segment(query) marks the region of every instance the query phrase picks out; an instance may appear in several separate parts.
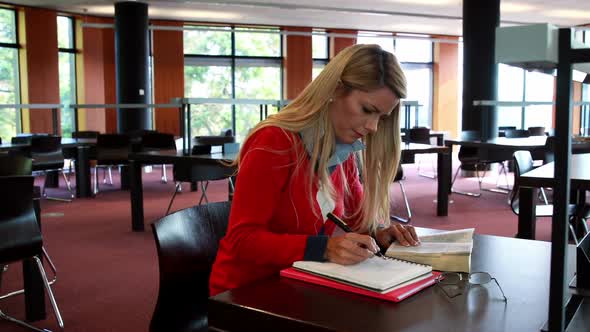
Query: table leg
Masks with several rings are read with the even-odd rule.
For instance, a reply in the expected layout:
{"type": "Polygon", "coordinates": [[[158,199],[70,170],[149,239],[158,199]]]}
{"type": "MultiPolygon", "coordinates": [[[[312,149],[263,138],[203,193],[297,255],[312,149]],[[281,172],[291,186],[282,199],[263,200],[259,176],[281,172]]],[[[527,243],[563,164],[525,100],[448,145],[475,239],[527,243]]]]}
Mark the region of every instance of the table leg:
{"type": "MultiPolygon", "coordinates": [[[[452,190],[451,192],[452,186],[451,187],[452,175],[453,168],[452,164],[453,146],[452,144],[446,144],[445,142],[445,146],[449,147],[448,158],[445,158],[447,165],[446,169],[442,170],[447,173],[447,176],[449,180],[448,189],[448,195],[452,194],[452,190]]],[[[441,174],[440,171],[439,174],[441,174]]]]}
{"type": "Polygon", "coordinates": [[[36,264],[33,259],[27,259],[22,262],[23,276],[23,280],[25,292],[24,294],[26,317],[26,321],[35,321],[42,320],[46,318],[44,289],[43,282],[36,264]]]}
{"type": "Polygon", "coordinates": [[[90,147],[85,146],[81,146],[77,148],[76,165],[76,196],[79,198],[88,197],[92,197],[90,175],[90,147]]]}
{"type": "Polygon", "coordinates": [[[449,195],[450,189],[450,174],[451,172],[447,169],[450,165],[450,161],[451,157],[449,153],[437,153],[437,174],[438,172],[437,181],[437,216],[447,216],[448,214],[449,195]]]}
{"type": "Polygon", "coordinates": [[[132,231],[144,231],[144,222],[143,199],[142,176],[142,163],[132,160],[131,160],[128,167],[130,190],[131,209],[132,215],[132,231]]]}
{"type": "Polygon", "coordinates": [[[519,192],[519,203],[518,226],[518,232],[516,235],[517,238],[528,239],[535,239],[536,223],[535,198],[537,194],[538,190],[537,188],[525,187],[520,187],[519,192]]]}

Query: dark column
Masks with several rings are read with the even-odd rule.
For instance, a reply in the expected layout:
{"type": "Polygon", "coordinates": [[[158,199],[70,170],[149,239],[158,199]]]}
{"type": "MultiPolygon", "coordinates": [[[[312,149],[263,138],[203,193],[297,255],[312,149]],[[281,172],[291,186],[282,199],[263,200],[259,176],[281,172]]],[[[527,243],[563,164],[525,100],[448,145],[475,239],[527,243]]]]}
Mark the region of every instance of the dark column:
{"type": "Polygon", "coordinates": [[[495,107],[483,106],[473,106],[473,100],[497,100],[497,79],[498,67],[494,60],[495,54],[495,29],[499,26],[500,12],[500,0],[463,0],[463,39],[464,43],[463,54],[463,97],[462,130],[477,130],[481,132],[482,139],[497,137],[497,113],[495,107]]]}
{"type": "MultiPolygon", "coordinates": [[[[148,20],[148,5],[140,2],[117,2],[115,6],[115,52],[116,74],[117,103],[149,103],[149,84],[148,75],[149,65],[148,20]]],[[[125,109],[117,108],[118,132],[122,133],[151,128],[151,117],[148,109],[125,109]]]]}

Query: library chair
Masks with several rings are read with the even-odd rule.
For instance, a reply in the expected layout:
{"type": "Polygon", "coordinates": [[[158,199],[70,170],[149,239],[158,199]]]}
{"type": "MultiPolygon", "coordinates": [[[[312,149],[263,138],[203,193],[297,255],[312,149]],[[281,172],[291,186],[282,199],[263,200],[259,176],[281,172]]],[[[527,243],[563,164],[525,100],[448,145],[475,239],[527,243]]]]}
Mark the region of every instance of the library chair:
{"type": "MultiPolygon", "coordinates": [[[[459,194],[474,197],[481,197],[482,188],[483,174],[480,178],[480,170],[484,170],[487,165],[480,159],[479,152],[479,148],[475,147],[463,146],[463,145],[459,147],[458,157],[460,164],[453,177],[451,184],[451,192],[459,194]],[[479,189],[478,193],[462,191],[452,188],[460,171],[463,166],[473,167],[476,174],[476,178],[478,182],[479,189]]],[[[480,139],[479,132],[471,130],[466,130],[461,133],[461,139],[464,140],[475,141],[480,139]]]]}
{"type": "MultiPolygon", "coordinates": [[[[94,166],[94,187],[93,192],[96,196],[99,190],[98,171],[99,168],[107,168],[109,171],[109,175],[111,178],[111,185],[112,183],[112,178],[110,172],[110,167],[114,166],[127,165],[129,161],[129,154],[131,151],[131,146],[130,137],[124,134],[100,134],[97,139],[96,152],[95,159],[96,157],[96,162],[94,166]]],[[[102,182],[106,184],[106,179],[102,182]]]]}
{"type": "MultiPolygon", "coordinates": [[[[32,176],[32,159],[18,154],[8,154],[6,155],[0,155],[0,177],[21,176],[32,176]]],[[[33,186],[33,203],[35,214],[40,228],[41,226],[40,217],[41,219],[40,206],[40,188],[37,186],[33,186]]],[[[52,285],[57,281],[57,269],[46,250],[45,247],[42,247],[43,255],[47,260],[52,272],[52,277],[48,284],[52,285]]],[[[24,293],[24,289],[20,289],[0,296],[0,300],[15,295],[24,293]]],[[[0,269],[6,271],[6,267],[0,269]]]]}
{"type": "MultiPolygon", "coordinates": [[[[69,160],[68,167],[68,178],[69,178],[74,169],[74,165],[76,157],[77,152],[77,148],[71,148],[69,149],[64,149],[64,153],[65,157],[69,160]]],[[[72,131],[71,135],[73,139],[96,139],[100,133],[97,131],[72,131]]]]}
{"type": "MultiPolygon", "coordinates": [[[[52,306],[59,327],[63,330],[64,324],[55,298],[40,258],[43,254],[43,240],[33,206],[33,184],[34,178],[30,176],[16,176],[12,177],[0,177],[0,266],[24,260],[32,260],[39,272],[44,286],[52,306]]],[[[10,317],[0,310],[0,318],[37,331],[42,330],[26,322],[10,317]]]]}
{"type": "Polygon", "coordinates": [[[150,332],[208,331],[207,311],[209,294],[209,278],[220,240],[226,233],[231,204],[230,202],[218,202],[183,209],[162,218],[151,225],[157,248],[159,271],[159,288],[157,301],[150,325],[150,332]]]}
{"type": "Polygon", "coordinates": [[[530,137],[529,132],[528,130],[518,129],[508,129],[510,130],[505,130],[505,137],[508,138],[521,138],[530,137]]]}
{"type": "Polygon", "coordinates": [[[47,135],[35,135],[31,137],[28,157],[32,158],[32,168],[33,174],[40,173],[45,175],[45,182],[41,191],[41,196],[47,199],[50,199],[70,202],[75,196],[69,180],[64,171],[65,158],[61,144],[61,136],[47,135]],[[68,191],[70,195],[70,199],[66,199],[48,196],[47,193],[48,175],[50,171],[55,171],[60,172],[65,182],[68,191]]]}
{"type": "MultiPolygon", "coordinates": [[[[414,127],[410,128],[407,134],[408,138],[407,141],[410,143],[417,143],[422,144],[431,145],[430,134],[430,129],[425,127],[414,127]]],[[[429,158],[432,168],[432,173],[427,173],[421,172],[421,162],[423,158],[420,156],[416,156],[419,158],[417,164],[417,169],[420,176],[436,179],[437,173],[433,158],[429,158]]],[[[429,153],[429,157],[433,156],[429,153]]]]}
{"type": "Polygon", "coordinates": [[[532,127],[528,127],[528,130],[529,136],[545,136],[546,134],[545,127],[543,126],[536,126],[532,127]]]}
{"type": "MultiPolygon", "coordinates": [[[[154,132],[147,132],[142,135],[141,141],[141,151],[176,151],[176,146],[173,134],[154,132]]],[[[167,183],[166,165],[164,164],[162,166],[162,170],[161,183],[167,183]]]]}
{"type": "MultiPolygon", "coordinates": [[[[514,185],[510,197],[510,205],[514,214],[519,215],[519,204],[520,178],[523,174],[530,171],[534,168],[532,156],[530,151],[519,150],[514,152],[513,156],[514,166],[514,185]]],[[[578,219],[581,223],[586,235],[588,232],[588,228],[586,220],[590,217],[590,209],[588,205],[582,206],[577,206],[574,204],[569,204],[568,209],[569,221],[569,226],[572,237],[577,244],[578,241],[573,222],[578,219]]],[[[544,205],[535,205],[536,217],[553,217],[553,204],[546,204],[544,205]]]]}
{"type": "Polygon", "coordinates": [[[403,168],[401,164],[399,164],[398,169],[393,182],[397,182],[399,184],[406,210],[407,217],[405,218],[395,215],[390,215],[390,219],[396,220],[396,221],[404,223],[408,223],[411,221],[412,215],[410,207],[403,182],[404,178],[403,168]]]}

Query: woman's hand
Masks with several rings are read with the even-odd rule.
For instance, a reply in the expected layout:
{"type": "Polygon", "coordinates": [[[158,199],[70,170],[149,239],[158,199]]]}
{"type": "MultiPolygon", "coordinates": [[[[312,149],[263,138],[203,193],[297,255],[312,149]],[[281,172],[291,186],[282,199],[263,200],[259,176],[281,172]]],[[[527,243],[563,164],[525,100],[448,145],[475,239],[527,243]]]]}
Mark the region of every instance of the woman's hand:
{"type": "Polygon", "coordinates": [[[387,249],[391,243],[397,240],[400,245],[407,246],[415,246],[420,244],[419,239],[417,235],[413,226],[408,225],[404,225],[397,223],[393,223],[387,228],[379,229],[376,234],[376,238],[378,245],[382,248],[387,249]]]}
{"type": "Polygon", "coordinates": [[[353,233],[346,233],[339,236],[330,237],[327,244],[325,256],[328,261],[344,265],[349,265],[358,263],[374,255],[379,249],[374,239],[368,235],[353,233]]]}

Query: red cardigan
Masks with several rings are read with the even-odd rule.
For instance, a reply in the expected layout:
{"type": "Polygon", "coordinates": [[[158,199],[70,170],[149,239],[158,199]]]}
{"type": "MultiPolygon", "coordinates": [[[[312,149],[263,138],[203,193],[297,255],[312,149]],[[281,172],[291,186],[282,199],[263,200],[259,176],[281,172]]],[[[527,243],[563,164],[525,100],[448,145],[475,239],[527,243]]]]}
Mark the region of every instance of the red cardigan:
{"type": "MultiPolygon", "coordinates": [[[[299,136],[277,127],[268,127],[260,130],[249,139],[241,150],[241,162],[236,184],[226,237],[221,240],[210,278],[210,291],[211,295],[277,274],[281,269],[291,266],[294,261],[303,260],[309,237],[316,237],[324,225],[324,234],[331,235],[335,226],[330,222],[324,223],[316,198],[317,184],[312,187],[313,206],[310,208],[309,196],[307,192],[307,172],[309,164],[309,157],[299,136]],[[303,162],[297,167],[297,150],[303,162]]],[[[352,225],[359,222],[346,217],[354,212],[362,198],[362,190],[353,153],[347,161],[337,166],[331,177],[336,194],[334,214],[343,218],[352,225]],[[344,173],[350,189],[349,196],[344,193],[342,174],[344,173]]]]}

